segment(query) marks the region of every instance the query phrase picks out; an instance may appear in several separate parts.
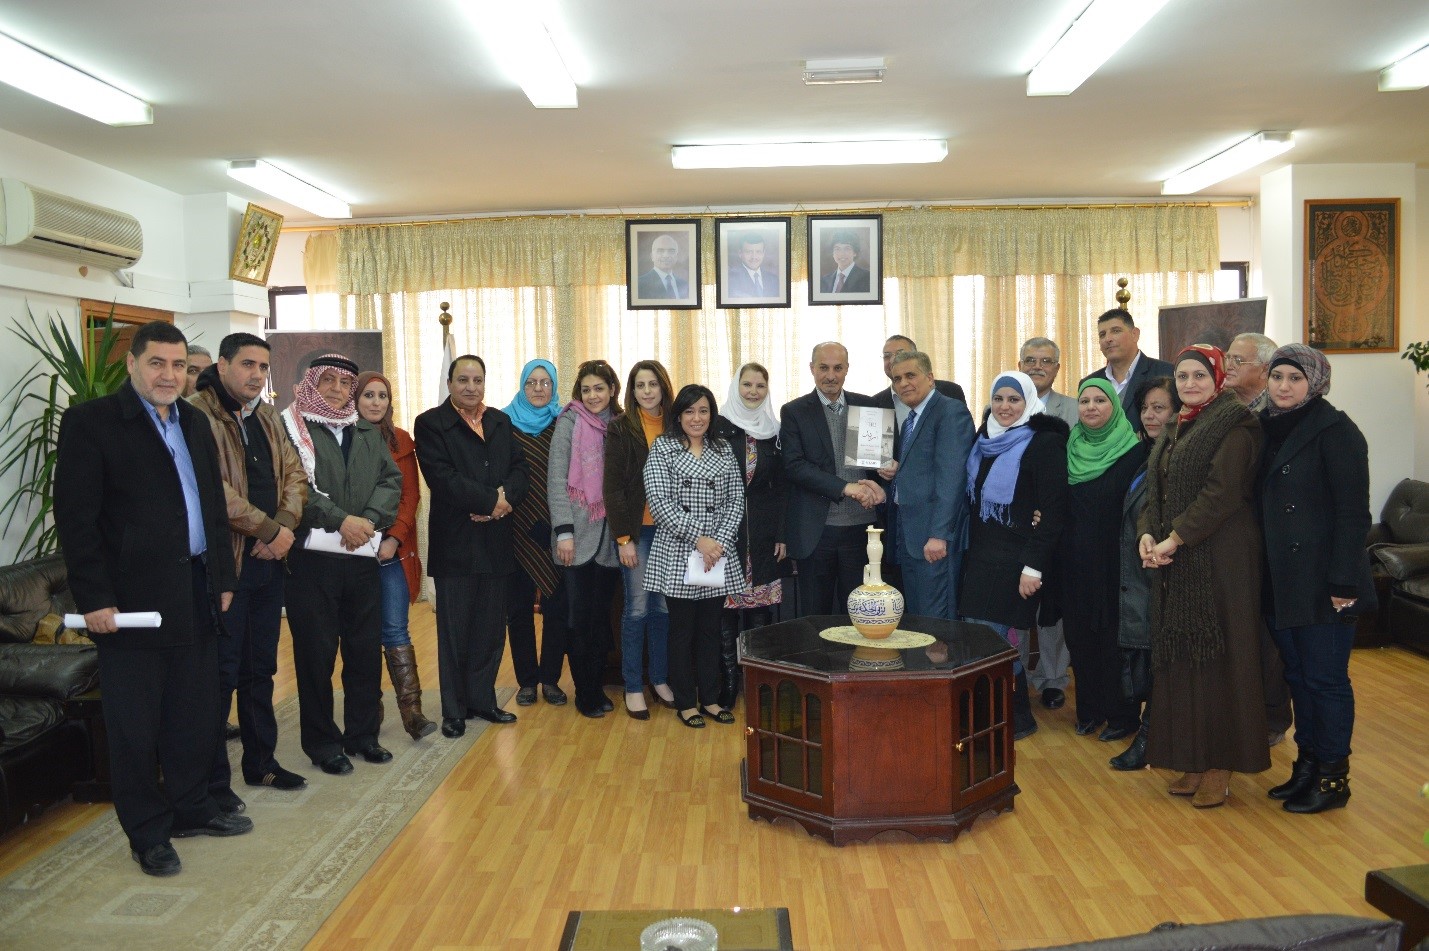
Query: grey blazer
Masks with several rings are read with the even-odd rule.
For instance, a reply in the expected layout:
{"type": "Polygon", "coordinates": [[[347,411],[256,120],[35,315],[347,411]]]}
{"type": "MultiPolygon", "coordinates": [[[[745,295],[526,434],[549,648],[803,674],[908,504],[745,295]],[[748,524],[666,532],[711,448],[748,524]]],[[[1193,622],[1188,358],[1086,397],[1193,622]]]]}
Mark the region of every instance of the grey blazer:
{"type": "Polygon", "coordinates": [[[570,497],[567,487],[576,414],[566,410],[557,420],[550,447],[546,489],[550,513],[552,559],[559,564],[556,554],[557,535],[570,531],[574,536],[575,554],[572,565],[584,565],[594,558],[598,564],[608,567],[619,567],[618,554],[604,516],[592,522],[588,510],[570,497]]]}

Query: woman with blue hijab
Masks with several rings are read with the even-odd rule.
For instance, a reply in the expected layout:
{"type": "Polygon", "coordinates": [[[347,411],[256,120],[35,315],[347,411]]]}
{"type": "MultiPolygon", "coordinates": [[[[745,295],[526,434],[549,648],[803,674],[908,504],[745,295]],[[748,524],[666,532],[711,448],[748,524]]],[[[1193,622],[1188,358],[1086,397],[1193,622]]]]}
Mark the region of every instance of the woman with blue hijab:
{"type": "MultiPolygon", "coordinates": [[[[1064,521],[1067,501],[1067,423],[1047,413],[1029,376],[1014,371],[998,374],[991,391],[990,410],[967,460],[967,488],[970,504],[968,544],[963,560],[958,609],[965,620],[990,626],[1013,644],[1037,622],[1044,572],[1052,567],[1064,521]]],[[[1030,708],[1026,672],[1015,662],[1014,737],[1020,740],[1038,729],[1030,708]]]]}
{"type": "MultiPolygon", "coordinates": [[[[552,528],[546,492],[532,490],[512,512],[517,570],[510,575],[511,590],[507,605],[507,629],[513,664],[519,686],[517,704],[525,707],[536,703],[538,685],[546,702],[556,706],[567,703],[567,697],[558,684],[567,647],[565,593],[560,570],[550,558],[552,528]],[[543,624],[542,645],[538,660],[535,637],[534,606],[539,591],[543,624]]],[[[515,428],[514,436],[529,465],[532,486],[546,485],[549,454],[556,421],[562,409],[556,396],[557,372],[553,362],[537,358],[526,363],[521,372],[521,389],[504,410],[515,428]]]]}

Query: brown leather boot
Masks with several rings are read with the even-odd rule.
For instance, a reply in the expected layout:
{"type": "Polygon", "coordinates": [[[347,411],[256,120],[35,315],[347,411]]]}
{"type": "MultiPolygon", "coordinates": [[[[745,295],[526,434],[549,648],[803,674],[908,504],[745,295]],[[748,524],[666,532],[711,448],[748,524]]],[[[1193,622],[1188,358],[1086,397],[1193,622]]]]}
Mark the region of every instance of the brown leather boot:
{"type": "Polygon", "coordinates": [[[1177,779],[1168,785],[1168,793],[1177,796],[1193,796],[1198,789],[1203,773],[1184,773],[1177,779]]]}
{"type": "Polygon", "coordinates": [[[409,646],[383,648],[389,673],[392,682],[404,728],[415,741],[436,731],[437,725],[424,716],[421,709],[421,687],[417,669],[414,648],[409,646]]]}
{"type": "Polygon", "coordinates": [[[1231,772],[1227,770],[1212,769],[1204,772],[1199,785],[1196,790],[1192,803],[1195,808],[1202,809],[1218,807],[1224,804],[1228,798],[1231,772]]]}

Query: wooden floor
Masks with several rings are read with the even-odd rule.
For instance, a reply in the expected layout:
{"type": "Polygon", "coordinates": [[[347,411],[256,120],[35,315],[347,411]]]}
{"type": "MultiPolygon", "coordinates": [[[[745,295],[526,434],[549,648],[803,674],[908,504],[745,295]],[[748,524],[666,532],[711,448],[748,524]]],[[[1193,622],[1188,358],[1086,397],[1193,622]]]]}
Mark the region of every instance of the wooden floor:
{"type": "MultiPolygon", "coordinates": [[[[1035,705],[1041,730],[1018,744],[1017,780],[1023,791],[1011,813],[985,816],[951,845],[898,837],[835,849],[791,824],[752,823],[738,797],[743,728],[711,724],[703,731],[688,730],[663,708],[642,724],[618,712],[596,722],[580,718],[571,706],[516,708],[521,722],[488,730],[318,933],[311,947],[555,949],[569,909],[787,906],[798,949],[985,949],[1034,947],[1144,931],[1165,920],[1196,922],[1306,912],[1378,915],[1360,897],[1367,870],[1429,861],[1423,840],[1429,809],[1417,792],[1429,776],[1429,660],[1393,648],[1355,652],[1351,666],[1359,705],[1350,807],[1320,816],[1289,816],[1263,794],[1287,773],[1294,745],[1276,746],[1270,773],[1235,777],[1228,806],[1202,812],[1166,794],[1163,773],[1114,773],[1105,760],[1123,747],[1073,735],[1071,705],[1054,713],[1035,705]]],[[[8,873],[108,809],[64,803],[0,842],[0,875],[8,873]]],[[[430,607],[412,609],[422,671],[435,683],[434,631],[430,607]]],[[[277,696],[294,691],[290,659],[284,656],[277,696]]],[[[389,723],[385,742],[410,742],[389,723]]],[[[514,684],[508,660],[500,682],[514,684]]]]}

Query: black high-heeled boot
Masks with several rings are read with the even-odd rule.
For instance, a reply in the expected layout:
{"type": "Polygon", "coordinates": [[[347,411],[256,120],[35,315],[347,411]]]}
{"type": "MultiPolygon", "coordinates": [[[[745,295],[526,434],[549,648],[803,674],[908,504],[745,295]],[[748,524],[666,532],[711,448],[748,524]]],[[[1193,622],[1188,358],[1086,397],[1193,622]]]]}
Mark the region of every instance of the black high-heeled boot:
{"type": "Polygon", "coordinates": [[[1121,771],[1133,771],[1145,768],[1146,764],[1146,752],[1149,730],[1149,724],[1144,718],[1131,744],[1122,754],[1111,758],[1109,762],[1112,768],[1121,771]]]}
{"type": "Polygon", "coordinates": [[[1314,755],[1302,749],[1293,764],[1290,778],[1285,782],[1269,789],[1267,795],[1272,799],[1289,801],[1310,788],[1314,782],[1317,761],[1314,755]]]}
{"type": "Polygon", "coordinates": [[[1021,740],[1031,735],[1037,731],[1038,725],[1032,712],[1025,671],[1016,673],[1013,698],[1014,731],[1013,736],[1014,740],[1021,740]]]}
{"type": "Polygon", "coordinates": [[[739,690],[738,640],[740,632],[740,613],[735,610],[723,610],[721,618],[720,645],[721,649],[721,687],[717,702],[723,709],[732,709],[737,698],[739,690]]]}
{"type": "Polygon", "coordinates": [[[1299,814],[1312,814],[1346,806],[1351,794],[1348,781],[1349,763],[1348,758],[1335,761],[1326,761],[1317,764],[1313,782],[1293,798],[1286,800],[1283,807],[1286,811],[1299,814]]]}

